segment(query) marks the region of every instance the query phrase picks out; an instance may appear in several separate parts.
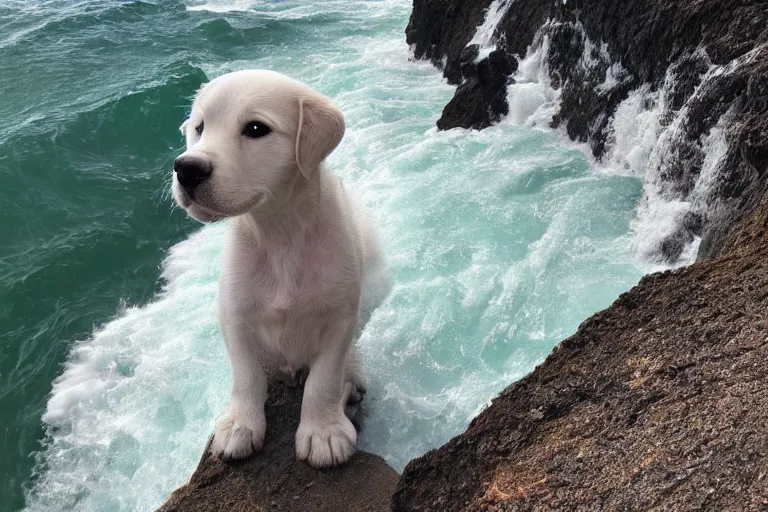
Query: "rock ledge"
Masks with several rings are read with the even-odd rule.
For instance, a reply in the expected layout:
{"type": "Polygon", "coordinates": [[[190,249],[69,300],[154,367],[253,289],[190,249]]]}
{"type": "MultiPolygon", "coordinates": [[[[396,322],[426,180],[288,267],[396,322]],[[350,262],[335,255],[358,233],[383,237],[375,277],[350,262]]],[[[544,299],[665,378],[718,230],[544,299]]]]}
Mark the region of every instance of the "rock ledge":
{"type": "Polygon", "coordinates": [[[360,451],[344,466],[329,470],[315,470],[304,463],[296,461],[294,437],[300,415],[301,392],[278,384],[271,387],[266,409],[268,427],[264,450],[255,456],[241,462],[225,463],[211,456],[207,447],[197,468],[187,484],[177,489],[159,509],[160,512],[195,512],[227,510],[239,512],[306,511],[329,512],[382,512],[390,509],[390,499],[399,475],[379,457],[360,451]]]}

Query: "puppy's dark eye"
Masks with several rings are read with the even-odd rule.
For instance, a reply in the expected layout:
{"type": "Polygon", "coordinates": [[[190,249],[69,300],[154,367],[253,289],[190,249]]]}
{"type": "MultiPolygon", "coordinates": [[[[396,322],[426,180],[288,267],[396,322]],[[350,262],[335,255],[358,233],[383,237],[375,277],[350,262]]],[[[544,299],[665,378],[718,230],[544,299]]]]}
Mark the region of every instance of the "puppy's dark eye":
{"type": "Polygon", "coordinates": [[[254,139],[259,138],[265,136],[271,132],[271,129],[266,125],[260,122],[256,121],[252,121],[245,124],[242,132],[246,137],[254,139]]]}
{"type": "Polygon", "coordinates": [[[199,137],[203,132],[204,128],[204,123],[202,120],[199,125],[195,127],[195,130],[199,137]]]}

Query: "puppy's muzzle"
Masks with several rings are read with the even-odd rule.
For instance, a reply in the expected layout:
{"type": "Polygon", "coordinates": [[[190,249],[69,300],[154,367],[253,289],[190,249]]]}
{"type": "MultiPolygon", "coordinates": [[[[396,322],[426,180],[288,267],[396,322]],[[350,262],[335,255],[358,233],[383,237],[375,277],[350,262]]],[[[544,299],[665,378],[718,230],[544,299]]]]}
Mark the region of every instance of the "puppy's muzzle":
{"type": "Polygon", "coordinates": [[[212,173],[213,167],[210,161],[192,156],[181,155],[175,161],[173,167],[180,185],[190,192],[202,183],[209,179],[212,173]]]}

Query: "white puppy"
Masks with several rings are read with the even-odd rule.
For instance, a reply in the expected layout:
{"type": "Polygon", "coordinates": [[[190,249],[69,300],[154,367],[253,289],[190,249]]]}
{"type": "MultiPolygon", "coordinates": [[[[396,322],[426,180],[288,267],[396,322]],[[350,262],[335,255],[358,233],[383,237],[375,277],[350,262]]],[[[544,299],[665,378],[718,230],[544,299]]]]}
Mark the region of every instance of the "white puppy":
{"type": "MultiPolygon", "coordinates": [[[[341,140],[345,129],[343,116],[330,100],[291,78],[266,70],[250,70],[221,75],[202,88],[194,101],[189,119],[182,126],[188,149],[175,160],[173,187],[174,200],[192,217],[204,223],[230,217],[219,285],[219,320],[233,371],[233,388],[227,411],[217,422],[212,448],[213,453],[224,458],[243,458],[262,448],[266,428],[264,408],[269,370],[281,368],[294,376],[309,367],[296,439],[296,456],[319,468],[347,462],[356,447],[357,431],[345,413],[345,405],[358,402],[366,387],[353,342],[357,325],[364,273],[382,271],[374,235],[359,210],[352,205],[340,181],[325,168],[323,161],[341,140]]],[[[379,285],[380,296],[388,290],[379,285]]]]}

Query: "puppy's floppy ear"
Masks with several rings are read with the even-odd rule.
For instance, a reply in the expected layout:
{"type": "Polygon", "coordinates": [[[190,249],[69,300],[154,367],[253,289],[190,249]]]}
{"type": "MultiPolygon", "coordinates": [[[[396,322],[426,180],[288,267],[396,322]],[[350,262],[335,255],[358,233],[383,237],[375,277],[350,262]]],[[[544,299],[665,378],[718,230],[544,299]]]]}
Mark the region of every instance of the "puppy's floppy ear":
{"type": "Polygon", "coordinates": [[[305,178],[309,178],[312,172],[336,147],[340,142],[344,134],[345,126],[343,115],[330,101],[322,98],[301,98],[299,102],[299,119],[295,147],[295,156],[300,171],[305,178]]]}

